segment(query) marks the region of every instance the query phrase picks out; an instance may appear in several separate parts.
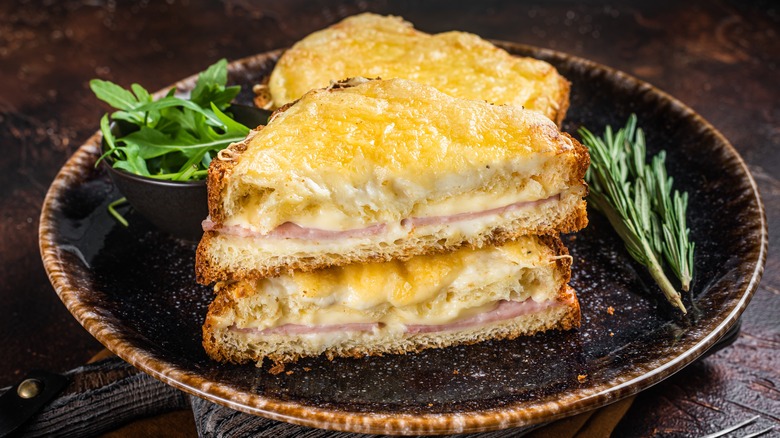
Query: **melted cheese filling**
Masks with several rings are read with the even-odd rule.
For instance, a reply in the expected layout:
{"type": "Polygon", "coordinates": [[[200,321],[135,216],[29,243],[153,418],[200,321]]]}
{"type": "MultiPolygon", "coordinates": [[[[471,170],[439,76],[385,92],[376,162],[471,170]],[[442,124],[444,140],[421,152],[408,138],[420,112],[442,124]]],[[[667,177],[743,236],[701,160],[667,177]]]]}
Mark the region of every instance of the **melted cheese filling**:
{"type": "MultiPolygon", "coordinates": [[[[529,179],[520,190],[498,192],[494,191],[477,191],[436,201],[420,203],[414,207],[407,217],[417,218],[447,216],[491,210],[520,202],[531,202],[545,199],[549,196],[542,184],[533,179],[529,179]]],[[[289,222],[305,228],[311,228],[329,231],[345,231],[363,228],[372,224],[367,224],[364,217],[357,216],[343,210],[333,203],[318,203],[296,211],[288,217],[278,219],[279,224],[289,222]]],[[[254,231],[258,231],[258,224],[262,222],[262,208],[258,208],[263,201],[262,195],[254,194],[247,197],[239,212],[225,221],[225,226],[238,226],[254,231]]],[[[385,207],[385,211],[393,211],[392,204],[385,207]]],[[[386,199],[391,196],[377,196],[377,198],[386,199]]]]}
{"type": "Polygon", "coordinates": [[[231,233],[219,233],[213,244],[220,250],[229,251],[239,255],[262,252],[268,259],[279,257],[296,257],[315,252],[336,254],[384,245],[390,245],[400,240],[417,238],[422,235],[435,235],[440,238],[461,242],[468,236],[484,235],[503,223],[518,220],[528,220],[529,227],[542,226],[547,221],[554,221],[561,217],[569,214],[581,201],[584,189],[578,186],[577,190],[562,193],[558,199],[553,198],[548,202],[532,204],[527,207],[515,209],[502,214],[491,214],[460,221],[440,224],[431,224],[418,227],[405,226],[398,222],[388,224],[380,234],[331,239],[300,239],[290,238],[270,239],[231,233]]]}
{"type": "Polygon", "coordinates": [[[407,325],[444,325],[490,311],[501,301],[523,301],[529,299],[539,303],[555,299],[563,281],[555,262],[556,257],[552,250],[534,237],[527,237],[500,247],[487,247],[480,249],[464,249],[448,254],[414,257],[406,262],[396,261],[368,264],[354,264],[307,273],[297,272],[293,274],[246,283],[257,302],[245,316],[237,315],[237,327],[262,330],[287,324],[314,326],[371,323],[379,323],[389,331],[404,331],[407,325]]]}

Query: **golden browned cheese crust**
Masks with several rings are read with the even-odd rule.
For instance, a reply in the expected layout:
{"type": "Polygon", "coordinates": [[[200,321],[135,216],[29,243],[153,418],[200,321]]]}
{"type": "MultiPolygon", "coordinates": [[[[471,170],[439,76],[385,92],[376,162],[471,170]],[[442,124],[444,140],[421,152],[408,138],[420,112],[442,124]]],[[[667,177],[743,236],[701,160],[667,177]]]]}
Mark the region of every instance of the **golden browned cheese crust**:
{"type": "MultiPolygon", "coordinates": [[[[212,161],[208,171],[207,185],[208,189],[208,203],[210,218],[216,225],[221,225],[226,219],[223,207],[224,192],[231,174],[237,162],[245,151],[252,139],[264,126],[259,126],[249,134],[244,141],[232,144],[227,150],[231,159],[223,160],[217,159],[212,161]]],[[[569,153],[575,166],[569,173],[569,184],[574,185],[583,181],[586,172],[590,164],[590,158],[587,148],[566,132],[560,133],[569,140],[573,146],[573,151],[569,153]]],[[[588,223],[575,220],[569,221],[573,224],[583,224],[580,228],[567,227],[558,231],[564,233],[576,231],[584,227],[588,223]]],[[[274,114],[283,112],[295,103],[291,103],[277,110],[274,114]]]]}
{"type": "Polygon", "coordinates": [[[304,38],[283,54],[271,75],[268,85],[273,104],[280,106],[300,97],[309,90],[327,86],[331,82],[354,76],[408,79],[435,87],[454,97],[520,106],[540,112],[560,125],[565,116],[569,103],[569,83],[549,63],[531,58],[514,56],[473,34],[454,31],[432,35],[415,30],[411,24],[398,17],[366,13],[353,16],[304,38]]]}
{"type": "MultiPolygon", "coordinates": [[[[295,219],[284,219],[279,212],[291,206],[282,203],[308,192],[310,182],[331,192],[327,199],[317,201],[319,206],[339,208],[351,219],[367,210],[370,215],[353,228],[379,223],[394,223],[415,215],[404,209],[406,204],[428,205],[427,197],[460,199],[484,188],[485,183],[495,184],[488,190],[499,194],[532,180],[552,185],[538,199],[560,195],[568,196],[565,207],[535,222],[529,222],[528,218],[507,220],[491,228],[456,239],[432,232],[429,237],[411,233],[408,239],[395,240],[380,251],[364,250],[358,253],[307,254],[293,257],[282,256],[272,263],[254,262],[268,255],[247,255],[241,264],[225,264],[223,256],[210,250],[218,240],[226,244],[219,231],[207,231],[196,252],[196,272],[198,281],[205,284],[221,280],[274,276],[286,271],[299,270],[310,271],[324,267],[408,258],[415,255],[452,251],[462,246],[480,247],[505,242],[527,234],[549,234],[578,231],[587,224],[584,197],[587,191],[583,179],[590,160],[586,148],[540,115],[511,107],[501,107],[449,97],[432,88],[398,79],[390,81],[370,80],[353,87],[339,86],[312,92],[299,101],[286,105],[275,112],[268,126],[249,135],[246,140],[227,148],[224,160],[214,160],[209,170],[209,214],[217,229],[237,213],[226,212],[226,204],[239,205],[245,197],[271,190],[278,201],[267,204],[262,212],[254,213],[268,230],[286,221],[298,223],[295,219]],[[366,124],[376,123],[373,117],[380,117],[382,127],[389,116],[384,112],[373,113],[375,107],[383,108],[389,102],[404,110],[413,102],[425,102],[430,107],[456,106],[462,115],[469,114],[478,126],[487,118],[509,133],[504,135],[485,128],[466,129],[455,141],[442,141],[443,146],[404,143],[405,136],[390,145],[390,152],[362,138],[347,149],[340,137],[319,137],[334,117],[339,128],[347,125],[340,119],[355,121],[333,106],[332,111],[323,111],[322,106],[340,102],[342,98],[357,98],[371,109],[370,116],[363,115],[366,124]],[[371,210],[356,207],[352,199],[336,197],[339,187],[348,187],[351,193],[363,191],[364,183],[353,183],[350,178],[361,178],[360,166],[374,166],[385,181],[375,185],[371,192],[386,197],[369,199],[383,208],[371,210]],[[312,111],[324,122],[310,147],[307,136],[295,137],[303,130],[278,124],[284,122],[295,127],[313,123],[312,111]],[[420,193],[398,198],[396,189],[388,190],[399,177],[408,182],[420,193]],[[439,181],[456,181],[462,186],[466,180],[475,185],[455,192],[439,188],[439,181]],[[486,145],[481,144],[475,130],[497,137],[486,145]],[[328,142],[340,143],[340,151],[333,151],[328,142]],[[276,141],[288,141],[287,145],[276,147],[276,141]],[[293,112],[295,117],[275,119],[293,112]],[[462,155],[472,156],[472,161],[463,160],[462,155]]],[[[443,123],[440,132],[446,132],[446,116],[438,114],[430,117],[443,123]]],[[[426,138],[423,132],[413,131],[412,139],[426,138]]]]}

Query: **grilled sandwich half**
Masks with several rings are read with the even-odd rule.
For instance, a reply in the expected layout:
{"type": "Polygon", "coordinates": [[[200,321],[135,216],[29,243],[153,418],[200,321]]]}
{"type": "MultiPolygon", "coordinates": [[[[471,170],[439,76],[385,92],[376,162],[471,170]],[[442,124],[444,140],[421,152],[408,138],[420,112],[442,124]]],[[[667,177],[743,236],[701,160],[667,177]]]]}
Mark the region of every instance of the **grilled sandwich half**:
{"type": "Polygon", "coordinates": [[[551,329],[568,329],[579,326],[580,318],[579,304],[573,290],[568,287],[571,260],[558,237],[527,236],[500,247],[466,248],[451,253],[416,257],[407,260],[368,264],[355,264],[307,273],[297,272],[273,278],[217,283],[217,297],[211,305],[203,329],[203,346],[213,359],[237,363],[254,362],[261,364],[266,357],[279,365],[309,356],[358,356],[410,352],[495,339],[513,338],[551,329]]]}
{"type": "Polygon", "coordinates": [[[451,97],[432,87],[401,79],[362,81],[357,85],[312,91],[293,104],[276,112],[266,127],[254,132],[242,143],[233,145],[211,163],[208,181],[210,218],[204,221],[205,234],[197,250],[196,274],[200,283],[267,277],[294,270],[309,271],[329,266],[407,258],[416,255],[450,251],[465,245],[475,247],[502,243],[522,235],[572,232],[586,226],[584,173],[590,161],[585,148],[541,114],[513,106],[501,106],[451,97]]]}
{"type": "Polygon", "coordinates": [[[365,13],[344,20],[330,27],[307,36],[283,54],[272,73],[268,85],[273,107],[280,107],[297,99],[310,90],[325,87],[331,82],[353,77],[403,78],[433,86],[451,96],[484,101],[496,104],[510,104],[541,112],[560,126],[569,104],[569,83],[549,63],[531,58],[514,56],[473,34],[454,31],[432,35],[415,30],[411,24],[398,17],[388,17],[365,13]]]}

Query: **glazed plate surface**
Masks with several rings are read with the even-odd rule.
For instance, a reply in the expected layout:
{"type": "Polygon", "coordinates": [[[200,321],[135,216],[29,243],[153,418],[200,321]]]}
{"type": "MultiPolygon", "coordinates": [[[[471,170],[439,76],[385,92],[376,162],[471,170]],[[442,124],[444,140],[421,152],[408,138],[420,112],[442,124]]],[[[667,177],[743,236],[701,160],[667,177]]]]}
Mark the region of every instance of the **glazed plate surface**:
{"type": "MultiPolygon", "coordinates": [[[[179,389],[243,412],[314,427],[361,432],[409,434],[476,432],[545,422],[602,406],[651,386],[698,358],[735,324],[759,284],[767,247],[766,221],[754,181],[736,151],[709,123],[672,97],[623,73],[565,54],[509,43],[498,43],[512,53],[540,58],[552,63],[572,83],[571,104],[563,129],[573,135],[581,125],[600,133],[606,125],[619,127],[634,112],[646,134],[650,154],[666,149],[675,186],[690,193],[689,224],[696,245],[695,282],[685,301],[690,313],[686,318],[672,311],[643,269],[631,260],[604,217],[589,210],[590,226],[564,239],[574,259],[571,285],[577,290],[583,310],[580,330],[546,333],[532,337],[402,355],[332,360],[312,358],[287,366],[287,372],[276,375],[267,372],[268,367],[226,365],[209,360],[201,346],[201,326],[213,295],[211,288],[197,285],[194,279],[194,243],[179,242],[157,231],[141,217],[127,210],[130,228],[121,227],[108,214],[105,207],[120,196],[103,169],[93,167],[99,151],[99,134],[95,134],[66,163],[49,190],[41,215],[40,242],[44,263],[55,290],[75,318],[111,351],[153,376],[179,389]]],[[[251,86],[269,75],[281,51],[273,51],[231,63],[231,81],[245,86],[239,103],[251,103],[251,86]]],[[[193,86],[194,78],[187,78],[176,86],[193,86]]]]}

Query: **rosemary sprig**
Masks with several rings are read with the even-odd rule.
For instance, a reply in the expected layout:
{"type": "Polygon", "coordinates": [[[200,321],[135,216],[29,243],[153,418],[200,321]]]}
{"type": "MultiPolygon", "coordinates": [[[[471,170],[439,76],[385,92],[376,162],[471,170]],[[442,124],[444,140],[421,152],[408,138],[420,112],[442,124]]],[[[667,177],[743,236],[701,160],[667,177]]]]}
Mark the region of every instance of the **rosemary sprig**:
{"type": "Polygon", "coordinates": [[[668,176],[665,165],[666,155],[663,151],[653,157],[649,165],[646,161],[646,145],[643,131],[637,128],[637,117],[631,114],[625,127],[614,133],[609,125],[602,137],[597,137],[584,127],[578,130],[591,155],[591,165],[586,175],[586,179],[590,186],[589,200],[593,206],[604,214],[623,241],[630,255],[647,269],[672,305],[687,313],[680,295],[665,273],[663,261],[680,281],[682,290],[689,291],[693,273],[694,242],[690,242],[686,219],[688,195],[677,190],[672,191],[673,179],[668,176]]]}

